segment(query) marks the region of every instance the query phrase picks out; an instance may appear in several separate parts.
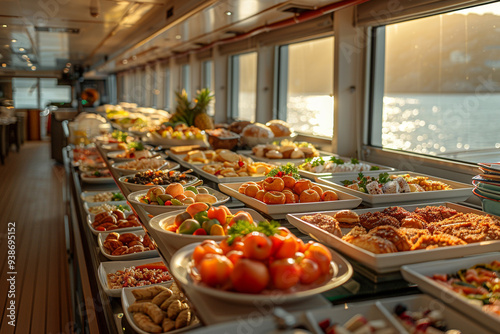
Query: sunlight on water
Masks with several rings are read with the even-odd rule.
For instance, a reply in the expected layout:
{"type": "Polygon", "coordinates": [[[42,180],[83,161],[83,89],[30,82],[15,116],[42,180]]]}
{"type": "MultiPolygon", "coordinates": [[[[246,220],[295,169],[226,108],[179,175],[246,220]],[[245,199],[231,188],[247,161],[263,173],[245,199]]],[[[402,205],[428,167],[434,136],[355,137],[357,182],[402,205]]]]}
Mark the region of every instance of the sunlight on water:
{"type": "Polygon", "coordinates": [[[312,134],[320,136],[331,137],[333,132],[333,116],[334,98],[327,95],[321,96],[316,95],[306,96],[302,95],[300,96],[291,96],[288,98],[287,111],[287,120],[293,127],[295,131],[312,134]]]}
{"type": "Polygon", "coordinates": [[[500,123],[500,94],[485,94],[481,95],[467,94],[453,94],[445,95],[427,94],[418,94],[411,97],[394,95],[384,97],[384,106],[382,120],[382,147],[398,149],[433,155],[445,155],[450,156],[467,150],[471,151],[492,150],[500,148],[499,142],[500,138],[498,127],[500,123]],[[469,101],[474,101],[475,108],[468,108],[469,101]]]}

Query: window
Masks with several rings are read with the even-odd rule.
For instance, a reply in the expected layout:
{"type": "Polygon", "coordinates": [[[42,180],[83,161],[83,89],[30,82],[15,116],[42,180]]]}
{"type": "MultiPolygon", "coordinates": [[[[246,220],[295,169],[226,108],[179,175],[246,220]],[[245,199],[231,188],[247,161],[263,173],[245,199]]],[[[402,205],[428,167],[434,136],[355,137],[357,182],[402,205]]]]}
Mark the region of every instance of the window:
{"type": "Polygon", "coordinates": [[[13,78],[12,81],[13,86],[13,90],[14,108],[38,108],[38,78],[13,78]]]}
{"type": "Polygon", "coordinates": [[[298,132],[319,136],[332,137],[333,131],[333,106],[334,101],[333,94],[333,36],[320,39],[280,46],[279,50],[278,113],[278,118],[286,120],[298,132]]]}
{"type": "Polygon", "coordinates": [[[170,69],[169,67],[165,67],[164,76],[164,103],[163,108],[167,110],[169,109],[171,99],[171,95],[170,76],[170,69]]]}
{"type": "MultiPolygon", "coordinates": [[[[214,94],[215,87],[213,71],[213,61],[209,60],[202,63],[202,88],[206,88],[208,89],[214,94]]],[[[212,100],[207,109],[207,113],[211,116],[214,116],[215,112],[214,105],[214,100],[212,100]]]]}
{"type": "Polygon", "coordinates": [[[152,92],[152,107],[154,108],[158,108],[158,97],[159,93],[158,86],[158,77],[156,69],[156,66],[151,68],[152,86],[151,84],[152,92]]]}
{"type": "Polygon", "coordinates": [[[14,78],[12,79],[14,94],[14,104],[15,108],[31,108],[44,109],[49,103],[64,103],[71,102],[71,87],[62,85],[61,86],[57,85],[57,79],[53,78],[44,78],[40,79],[36,78],[14,78]],[[40,91],[40,101],[38,97],[39,89],[40,91]]]}
{"type": "Polygon", "coordinates": [[[62,86],[57,85],[57,79],[53,78],[41,78],[40,81],[41,94],[40,99],[40,107],[41,109],[45,108],[48,104],[53,103],[64,103],[71,102],[71,87],[62,85],[62,86]]]}
{"type": "Polygon", "coordinates": [[[500,36],[500,4],[495,3],[376,28],[375,57],[375,66],[385,69],[374,77],[372,92],[372,145],[470,162],[498,162],[500,112],[497,107],[500,103],[500,51],[495,42],[500,36]],[[385,88],[377,93],[376,86],[385,88]]]}
{"type": "Polygon", "coordinates": [[[190,66],[186,64],[187,65],[182,65],[181,70],[181,85],[182,89],[186,90],[189,99],[191,95],[191,90],[190,71],[190,66]]]}
{"type": "Polygon", "coordinates": [[[257,53],[255,52],[231,56],[231,116],[233,119],[242,120],[255,121],[257,89],[257,53]]]}

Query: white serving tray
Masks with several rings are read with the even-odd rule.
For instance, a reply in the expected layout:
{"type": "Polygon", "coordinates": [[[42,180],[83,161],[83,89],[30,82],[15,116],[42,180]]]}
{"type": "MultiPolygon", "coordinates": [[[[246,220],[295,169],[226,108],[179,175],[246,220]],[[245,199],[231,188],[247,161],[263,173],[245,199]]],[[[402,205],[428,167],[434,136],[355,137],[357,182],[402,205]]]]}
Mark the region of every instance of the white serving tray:
{"type": "MultiPolygon", "coordinates": [[[[115,230],[103,233],[99,233],[98,238],[98,242],[101,253],[107,258],[111,260],[116,260],[120,261],[133,260],[148,258],[154,257],[158,257],[159,255],[158,250],[150,250],[142,252],[129,254],[119,255],[111,255],[106,252],[103,246],[105,239],[110,232],[125,233],[125,232],[118,230],[115,230]]],[[[137,230],[135,231],[127,231],[135,234],[139,236],[145,236],[145,230],[137,230]]]]}
{"type": "MultiPolygon", "coordinates": [[[[87,199],[91,196],[94,196],[101,193],[108,192],[117,193],[121,192],[118,188],[107,191],[86,191],[82,192],[80,196],[82,200],[83,201],[89,203],[105,203],[103,202],[96,202],[90,201],[87,199]]],[[[119,201],[110,201],[111,203],[116,202],[121,202],[119,201]]],[[[126,201],[126,197],[124,195],[124,200],[122,201],[126,201]]]]}
{"type": "MultiPolygon", "coordinates": [[[[143,330],[136,325],[132,314],[128,310],[130,305],[135,302],[135,298],[131,290],[137,289],[141,289],[149,287],[145,286],[143,287],[138,287],[127,289],[121,289],[122,306],[123,312],[130,326],[134,329],[136,333],[143,334],[152,334],[143,330]]],[[[199,321],[193,321],[189,326],[176,330],[169,331],[168,334],[174,334],[184,332],[190,332],[196,328],[200,326],[199,321]]],[[[159,284],[164,286],[169,287],[173,282],[168,283],[163,283],[159,284]]]]}
{"type": "Polygon", "coordinates": [[[122,200],[124,201],[117,201],[97,202],[85,202],[83,205],[84,209],[87,214],[96,215],[92,213],[88,210],[92,207],[100,206],[106,204],[115,206],[124,205],[130,206],[128,205],[126,200],[122,200]]]}
{"type": "Polygon", "coordinates": [[[220,178],[203,170],[202,167],[205,165],[196,164],[195,166],[194,164],[189,167],[193,169],[195,173],[204,178],[213,182],[218,183],[231,183],[242,182],[240,183],[251,181],[259,181],[266,177],[265,175],[248,176],[238,177],[222,177],[220,178]]]}
{"type": "MultiPolygon", "coordinates": [[[[335,175],[327,177],[322,177],[318,178],[318,182],[341,190],[361,198],[369,206],[389,204],[393,205],[397,203],[415,204],[420,203],[442,201],[458,202],[467,200],[472,194],[472,185],[461,183],[454,181],[418,173],[407,171],[392,171],[387,174],[394,175],[399,175],[408,174],[411,176],[423,176],[427,177],[431,180],[444,182],[454,188],[450,190],[429,191],[408,193],[388,194],[372,195],[348,188],[343,185],[340,181],[347,180],[354,180],[358,177],[358,173],[353,173],[346,175],[335,175]]],[[[375,171],[362,173],[366,176],[376,177],[383,172],[375,171]]]]}
{"type": "Polygon", "coordinates": [[[324,190],[333,190],[338,194],[339,199],[335,201],[331,201],[308,203],[300,203],[269,205],[254,198],[245,195],[238,192],[238,190],[242,183],[229,183],[227,184],[219,184],[219,189],[223,192],[241,201],[247,205],[270,216],[274,219],[281,219],[285,218],[287,213],[310,212],[315,212],[328,210],[349,209],[357,207],[361,202],[360,198],[332,188],[324,185],[318,185],[324,190]]]}
{"type": "MultiPolygon", "coordinates": [[[[345,172],[323,172],[317,173],[309,171],[303,170],[299,168],[299,174],[304,177],[311,179],[317,182],[321,176],[322,177],[340,176],[345,175],[351,175],[359,172],[351,172],[353,171],[345,172]]],[[[374,171],[366,171],[362,173],[375,172],[380,172],[380,173],[392,171],[396,169],[391,167],[372,163],[360,160],[360,164],[361,163],[367,164],[371,166],[376,166],[381,169],[374,171]]],[[[337,157],[345,161],[350,161],[350,158],[337,157]]],[[[324,158],[328,159],[332,156],[324,157],[324,158]]]]}
{"type": "MultiPolygon", "coordinates": [[[[287,216],[287,220],[301,231],[324,244],[337,250],[367,267],[378,273],[385,273],[399,271],[403,265],[424,262],[462,257],[492,251],[500,250],[500,241],[487,241],[460,246],[441,247],[430,250],[420,250],[383,254],[375,254],[344,241],[340,238],[300,219],[302,216],[312,214],[311,213],[289,214],[287,216]]],[[[436,206],[443,205],[454,209],[459,212],[480,214],[484,216],[484,212],[453,203],[432,203],[436,206]]],[[[382,211],[385,207],[377,208],[354,210],[358,215],[368,212],[382,211]]],[[[416,207],[423,207],[428,204],[421,205],[401,206],[409,211],[413,211],[416,207]]],[[[328,215],[333,215],[336,211],[321,212],[328,215]]]]}
{"type": "Polygon", "coordinates": [[[476,264],[492,262],[494,260],[500,260],[500,252],[494,252],[481,255],[458,259],[441,261],[435,261],[426,263],[409,265],[403,266],[401,271],[403,276],[407,281],[418,284],[420,289],[449,305],[468,316],[474,319],[476,323],[483,324],[497,334],[500,327],[500,316],[496,316],[482,311],[480,307],[470,303],[466,298],[461,296],[450,289],[442,286],[428,277],[434,274],[444,273],[449,274],[454,273],[461,269],[468,268],[476,264]]]}
{"type": "MultiPolygon", "coordinates": [[[[134,174],[140,172],[146,171],[150,168],[136,170],[120,168],[124,165],[130,162],[128,161],[123,161],[125,162],[120,162],[112,164],[111,168],[116,171],[119,175],[123,175],[134,174]]],[[[178,169],[180,166],[177,162],[168,161],[163,158],[160,158],[164,160],[165,160],[164,164],[157,168],[155,169],[170,170],[178,169]]]]}
{"type": "Polygon", "coordinates": [[[95,215],[91,214],[87,214],[87,223],[91,231],[94,235],[98,235],[102,233],[106,234],[109,233],[114,232],[121,233],[128,232],[132,232],[143,229],[142,228],[142,226],[136,226],[132,227],[120,228],[114,230],[106,231],[99,231],[93,228],[92,224],[94,220],[95,215]]]}
{"type": "Polygon", "coordinates": [[[157,257],[158,258],[149,258],[141,260],[125,261],[115,261],[101,262],[101,263],[98,269],[98,273],[99,281],[104,291],[108,296],[113,297],[121,297],[121,289],[133,289],[134,287],[123,288],[117,289],[110,289],[108,285],[107,275],[111,273],[115,273],[119,270],[123,270],[130,267],[134,266],[138,266],[150,263],[159,262],[163,262],[161,258],[157,257]]]}
{"type": "Polygon", "coordinates": [[[81,173],[81,175],[80,176],[82,181],[86,183],[99,184],[107,184],[114,183],[114,179],[112,176],[106,177],[89,177],[88,175],[92,173],[81,173]]]}

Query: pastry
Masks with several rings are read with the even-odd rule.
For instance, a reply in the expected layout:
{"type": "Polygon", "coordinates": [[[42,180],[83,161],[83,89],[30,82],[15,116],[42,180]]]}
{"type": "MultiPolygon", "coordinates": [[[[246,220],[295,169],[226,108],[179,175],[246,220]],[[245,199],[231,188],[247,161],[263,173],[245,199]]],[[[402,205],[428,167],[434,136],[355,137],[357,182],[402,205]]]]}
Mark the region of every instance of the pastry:
{"type": "Polygon", "coordinates": [[[352,236],[344,240],[356,246],[376,254],[393,253],[398,251],[396,247],[392,242],[377,236],[366,234],[352,236]]]}
{"type": "Polygon", "coordinates": [[[247,125],[251,124],[251,122],[242,120],[239,120],[232,123],[228,126],[228,130],[235,133],[240,134],[241,134],[243,130],[247,125]]]}
{"type": "Polygon", "coordinates": [[[249,137],[261,138],[265,138],[269,139],[274,138],[274,134],[271,130],[270,128],[263,124],[259,123],[253,123],[255,124],[250,124],[245,127],[241,132],[242,136],[249,137]]]}
{"type": "Polygon", "coordinates": [[[289,124],[284,121],[280,120],[272,120],[265,124],[271,129],[271,130],[274,134],[275,137],[283,137],[290,136],[292,133],[289,124]]]}
{"type": "Polygon", "coordinates": [[[318,213],[313,215],[302,216],[301,219],[311,224],[313,224],[326,231],[338,237],[342,237],[342,233],[338,222],[335,218],[329,215],[323,214],[318,213]]]}
{"type": "Polygon", "coordinates": [[[339,210],[341,211],[337,211],[334,217],[339,223],[341,228],[347,228],[355,226],[359,224],[359,218],[358,214],[350,210],[339,210]]]}
{"type": "Polygon", "coordinates": [[[383,225],[370,230],[368,233],[370,235],[374,235],[390,241],[395,245],[398,251],[406,251],[410,250],[411,246],[406,237],[398,232],[398,229],[393,226],[387,225],[383,225]]]}

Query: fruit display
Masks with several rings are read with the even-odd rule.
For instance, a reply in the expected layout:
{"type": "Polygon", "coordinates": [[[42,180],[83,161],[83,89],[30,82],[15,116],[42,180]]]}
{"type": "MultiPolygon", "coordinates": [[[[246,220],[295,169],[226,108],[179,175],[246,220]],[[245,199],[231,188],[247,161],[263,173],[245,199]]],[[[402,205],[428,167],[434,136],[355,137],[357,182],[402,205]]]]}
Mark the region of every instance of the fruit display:
{"type": "Polygon", "coordinates": [[[132,314],[133,322],[141,329],[150,333],[163,333],[186,327],[197,323],[198,321],[195,316],[194,312],[189,305],[186,298],[178,288],[174,282],[168,288],[161,285],[145,288],[132,290],[135,301],[129,305],[127,311],[132,314]]]}
{"type": "Polygon", "coordinates": [[[492,261],[494,262],[478,264],[471,267],[462,269],[452,274],[434,274],[431,278],[440,285],[455,292],[483,310],[483,311],[500,317],[500,261],[492,261]]]}
{"type": "Polygon", "coordinates": [[[172,183],[179,183],[184,185],[190,181],[195,181],[197,177],[186,174],[186,172],[171,171],[157,170],[146,170],[148,171],[140,172],[136,173],[133,177],[127,177],[123,180],[129,183],[143,185],[168,185],[172,183]]]}
{"type": "Polygon", "coordinates": [[[331,264],[332,256],[329,250],[324,246],[315,242],[304,243],[287,229],[274,222],[261,221],[257,224],[246,221],[238,220],[228,230],[229,238],[225,239],[218,244],[212,240],[206,240],[195,247],[191,256],[191,275],[194,281],[212,288],[249,294],[290,293],[306,290],[324,284],[332,278],[331,264]]]}
{"type": "Polygon", "coordinates": [[[427,206],[422,208],[417,208],[412,212],[400,207],[388,207],[382,211],[370,212],[359,215],[350,210],[337,211],[334,215],[320,214],[322,213],[302,216],[301,219],[322,229],[338,237],[347,242],[376,254],[389,253],[462,245],[492,240],[500,240],[500,221],[494,216],[471,213],[462,213],[450,208],[442,206],[427,206]],[[343,235],[340,228],[352,228],[349,233],[343,235]]]}
{"type": "Polygon", "coordinates": [[[273,169],[264,180],[257,182],[252,181],[243,183],[239,188],[238,192],[247,196],[254,198],[267,204],[280,204],[303,203],[307,203],[325,201],[333,201],[338,200],[338,195],[332,190],[323,191],[321,187],[307,179],[301,179],[297,173],[297,168],[290,164],[273,169]]]}
{"type": "Polygon", "coordinates": [[[320,322],[318,325],[322,330],[326,334],[359,334],[363,333],[384,334],[396,334],[396,332],[390,327],[386,321],[382,319],[372,320],[368,320],[364,315],[360,314],[356,314],[348,320],[343,324],[338,323],[329,319],[326,319],[320,322]]]}
{"type": "Polygon", "coordinates": [[[115,210],[111,212],[107,211],[96,214],[91,225],[97,231],[101,232],[130,227],[136,227],[141,226],[139,220],[135,214],[130,214],[127,218],[122,210],[115,210]]]}
{"type": "Polygon", "coordinates": [[[155,128],[153,132],[162,138],[170,139],[185,140],[191,140],[195,139],[200,140],[205,140],[206,138],[205,133],[197,127],[191,126],[188,127],[185,123],[179,123],[175,124],[168,122],[170,123],[164,123],[159,126],[155,128]]]}
{"type": "Polygon", "coordinates": [[[106,237],[102,245],[107,254],[114,256],[137,253],[143,252],[156,249],[155,245],[154,245],[147,234],[143,236],[135,234],[130,232],[126,233],[122,233],[110,232],[106,237]]]}
{"type": "Polygon", "coordinates": [[[145,196],[136,198],[142,203],[152,205],[177,206],[183,206],[195,203],[201,203],[214,204],[219,200],[213,195],[209,194],[209,192],[206,188],[202,187],[189,186],[185,188],[179,183],[171,183],[165,188],[158,186],[149,189],[145,196]]]}
{"type": "Polygon", "coordinates": [[[160,283],[172,280],[172,278],[166,266],[161,262],[155,262],[146,264],[128,267],[124,268],[113,273],[107,273],[107,283],[109,289],[117,289],[143,286],[160,283]]]}
{"type": "Polygon", "coordinates": [[[448,325],[444,319],[443,311],[439,310],[432,310],[428,308],[423,310],[414,311],[408,310],[407,306],[398,303],[394,309],[394,313],[396,317],[409,333],[415,333],[444,334],[461,334],[461,331],[454,329],[448,329],[448,325]]]}
{"type": "Polygon", "coordinates": [[[238,221],[246,221],[251,224],[255,224],[252,217],[248,212],[243,211],[239,211],[234,214],[232,214],[228,208],[223,205],[216,207],[210,206],[204,203],[196,203],[188,206],[185,212],[178,214],[175,218],[173,224],[163,226],[164,230],[179,234],[200,235],[214,235],[223,236],[227,235],[228,228],[232,226],[238,221]]]}
{"type": "Polygon", "coordinates": [[[356,180],[347,180],[341,181],[343,185],[351,189],[366,193],[373,195],[418,192],[444,190],[448,190],[452,189],[450,186],[440,181],[431,180],[425,176],[419,176],[413,177],[408,174],[398,175],[390,175],[387,173],[382,173],[377,177],[366,176],[360,172],[356,180]]]}
{"type": "Polygon", "coordinates": [[[309,143],[305,142],[300,142],[296,143],[292,141],[288,140],[282,140],[279,144],[275,143],[271,144],[263,144],[257,145],[252,148],[252,154],[256,156],[256,157],[272,159],[302,159],[315,157],[319,157],[319,153],[313,145],[309,143]]]}
{"type": "Polygon", "coordinates": [[[121,201],[125,200],[125,198],[121,192],[103,192],[93,195],[84,197],[84,200],[88,202],[102,202],[117,201],[121,201]]]}
{"type": "Polygon", "coordinates": [[[215,98],[207,88],[197,91],[197,94],[192,103],[188,98],[187,92],[184,90],[175,93],[177,105],[174,113],[171,117],[169,121],[174,123],[181,122],[189,126],[194,126],[202,130],[214,128],[213,120],[207,113],[208,104],[215,98]]]}
{"type": "Polygon", "coordinates": [[[351,158],[350,161],[344,161],[343,159],[333,156],[324,158],[325,157],[306,158],[304,163],[299,165],[298,168],[301,170],[307,171],[315,173],[330,173],[353,172],[359,172],[376,170],[380,170],[380,167],[361,162],[355,158],[351,158]]]}

